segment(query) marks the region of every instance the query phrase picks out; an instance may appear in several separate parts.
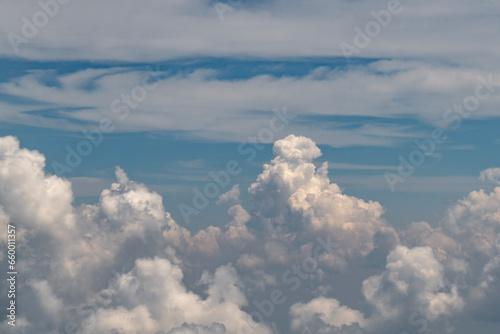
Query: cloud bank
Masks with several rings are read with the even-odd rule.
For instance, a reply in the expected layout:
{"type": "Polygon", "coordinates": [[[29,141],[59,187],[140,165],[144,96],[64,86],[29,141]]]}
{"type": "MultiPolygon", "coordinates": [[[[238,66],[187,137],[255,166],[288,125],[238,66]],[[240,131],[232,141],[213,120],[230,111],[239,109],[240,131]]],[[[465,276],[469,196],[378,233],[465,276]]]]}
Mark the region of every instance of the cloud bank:
{"type": "MultiPolygon", "coordinates": [[[[9,13],[0,24],[0,34],[7,37],[0,41],[0,55],[42,60],[80,59],[95,60],[148,61],[201,56],[270,58],[344,56],[341,46],[343,42],[355,46],[356,29],[364,32],[371,21],[376,23],[381,11],[393,6],[390,1],[302,1],[298,0],[248,1],[225,1],[193,0],[161,2],[150,0],[141,2],[109,0],[103,1],[91,0],[84,2],[61,0],[45,0],[40,3],[25,0],[0,4],[1,12],[9,13]],[[222,22],[217,6],[224,3],[231,5],[231,11],[225,11],[222,22]]],[[[446,0],[438,3],[422,1],[397,1],[393,15],[376,29],[356,45],[362,50],[355,56],[381,58],[390,56],[409,57],[445,58],[455,63],[483,64],[488,67],[498,62],[498,35],[492,30],[482,28],[496,24],[498,5],[495,1],[486,1],[480,6],[465,0],[446,0]]]]}
{"type": "MultiPolygon", "coordinates": [[[[190,231],[173,220],[165,209],[161,196],[129,178],[121,168],[116,169],[117,182],[103,191],[97,204],[74,206],[71,182],[46,172],[45,159],[41,153],[22,148],[15,137],[0,137],[0,188],[1,258],[2,268],[7,268],[7,223],[16,226],[18,254],[18,315],[15,332],[5,319],[0,326],[4,333],[155,333],[159,331],[172,334],[259,333],[412,333],[421,331],[462,333],[460,324],[479,326],[487,321],[498,323],[493,310],[497,309],[500,292],[500,225],[500,186],[492,192],[474,191],[448,207],[439,226],[431,226],[425,222],[414,222],[404,230],[396,230],[383,218],[384,208],[378,203],[347,195],[327,176],[328,164],[320,162],[321,152],[313,140],[305,137],[291,135],[274,143],[274,158],[263,166],[262,172],[247,190],[255,207],[246,210],[239,201],[239,187],[235,186],[219,200],[228,214],[227,222],[216,222],[202,230],[190,231]]],[[[7,294],[6,286],[2,285],[2,296],[7,294]]]]}

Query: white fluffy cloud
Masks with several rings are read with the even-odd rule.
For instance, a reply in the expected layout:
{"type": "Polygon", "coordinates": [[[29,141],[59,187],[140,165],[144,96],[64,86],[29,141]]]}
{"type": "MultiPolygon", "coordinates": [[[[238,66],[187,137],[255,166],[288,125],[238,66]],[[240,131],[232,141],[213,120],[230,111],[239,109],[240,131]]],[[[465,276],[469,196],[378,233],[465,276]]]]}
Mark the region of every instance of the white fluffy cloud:
{"type": "Polygon", "coordinates": [[[60,231],[66,231],[74,227],[74,219],[71,205],[72,199],[71,185],[68,181],[52,176],[44,175],[45,157],[37,151],[30,151],[26,149],[20,149],[18,140],[13,137],[5,137],[0,139],[0,181],[2,185],[0,192],[0,201],[5,213],[14,221],[19,224],[24,224],[36,230],[49,230],[57,225],[60,231]]]}
{"type": "Polygon", "coordinates": [[[418,247],[410,249],[404,246],[397,246],[387,257],[386,270],[379,275],[372,276],[363,281],[362,291],[367,303],[374,309],[371,316],[367,318],[360,312],[341,305],[337,300],[321,297],[314,299],[306,304],[296,304],[291,308],[292,328],[304,330],[308,328],[315,328],[320,332],[329,329],[333,332],[346,333],[354,332],[365,333],[376,333],[383,328],[394,331],[402,328],[401,319],[407,319],[418,314],[427,322],[432,322],[441,317],[445,317],[460,313],[465,308],[465,301],[458,295],[457,286],[446,287],[444,280],[444,270],[442,265],[434,255],[430,247],[418,247]]]}
{"type": "Polygon", "coordinates": [[[418,247],[411,249],[404,246],[399,246],[390,253],[387,259],[387,270],[380,275],[371,277],[363,282],[363,293],[368,302],[372,303],[383,321],[396,319],[404,313],[406,308],[423,310],[423,315],[430,320],[434,320],[443,315],[450,315],[463,309],[464,301],[458,295],[456,286],[451,288],[450,292],[440,291],[445,288],[444,279],[444,268],[434,255],[430,247],[418,247]]]}
{"type": "Polygon", "coordinates": [[[113,296],[113,300],[109,308],[100,310],[84,322],[84,333],[107,333],[113,329],[128,333],[151,333],[155,330],[160,330],[178,332],[183,324],[198,324],[206,326],[213,326],[219,332],[225,327],[231,333],[236,333],[246,331],[250,333],[272,333],[268,328],[254,323],[249,315],[239,309],[246,304],[246,299],[236,285],[238,281],[236,272],[230,265],[218,268],[213,275],[205,274],[202,278],[202,282],[208,285],[207,292],[208,298],[202,299],[194,293],[186,290],[182,283],[182,270],[165,259],[137,259],[135,266],[131,272],[119,276],[108,289],[113,296]],[[225,326],[213,325],[215,323],[221,324],[225,326]]]}
{"type": "Polygon", "coordinates": [[[217,204],[236,204],[240,202],[239,198],[240,194],[240,191],[239,184],[236,184],[227,192],[221,195],[220,196],[217,202],[217,204]]]}
{"type": "Polygon", "coordinates": [[[489,168],[480,172],[480,179],[484,181],[489,181],[495,184],[500,185],[500,168],[489,168]]]}
{"type": "MultiPolygon", "coordinates": [[[[0,186],[1,262],[6,267],[6,224],[16,225],[19,257],[16,269],[24,274],[18,276],[18,331],[27,334],[38,333],[42,327],[45,333],[154,333],[159,330],[171,334],[313,333],[372,334],[411,329],[417,323],[437,331],[450,330],[466,311],[474,314],[474,321],[499,321],[491,311],[497,307],[500,294],[499,186],[490,193],[474,191],[450,206],[438,228],[423,222],[414,222],[398,234],[382,217],[384,211],[380,204],[346,195],[328,177],[326,163],[318,167],[313,161],[322,155],[315,143],[308,138],[292,135],[275,143],[274,157],[248,189],[254,203],[254,211],[248,211],[240,204],[235,204],[237,186],[231,190],[227,220],[198,231],[190,231],[176,223],[165,209],[161,196],[139,183],[130,180],[122,169],[116,168],[117,183],[102,191],[98,204],[73,207],[71,183],[45,172],[45,159],[41,153],[20,148],[18,140],[12,137],[0,138],[0,186]],[[381,270],[367,264],[374,260],[381,270]]],[[[1,332],[11,333],[11,329],[4,320],[0,325],[1,332]]],[[[1,294],[7,294],[3,284],[1,294]]]]}
{"type": "Polygon", "coordinates": [[[338,301],[334,299],[328,299],[323,297],[319,297],[305,304],[296,304],[292,306],[290,313],[293,318],[291,326],[294,330],[302,328],[307,328],[308,325],[315,316],[319,316],[319,319],[325,324],[340,328],[345,325],[349,326],[355,323],[362,325],[364,324],[364,316],[359,312],[340,305],[338,301]]]}
{"type": "Polygon", "coordinates": [[[460,241],[463,247],[462,251],[470,257],[478,253],[485,255],[491,255],[491,251],[496,251],[494,245],[499,231],[500,219],[500,187],[496,187],[491,193],[487,193],[483,190],[473,191],[466,197],[460,200],[455,205],[450,206],[442,223],[443,229],[460,241]]]}
{"type": "MultiPolygon", "coordinates": [[[[204,299],[183,287],[181,268],[169,261],[179,261],[172,249],[178,245],[162,235],[171,229],[172,220],[164,210],[161,197],[141,184],[129,180],[123,170],[117,168],[116,174],[118,181],[102,193],[98,204],[73,208],[71,186],[68,181],[45,173],[44,157],[40,153],[20,148],[16,138],[0,138],[0,177],[4,186],[0,191],[0,207],[2,230],[10,223],[16,225],[19,256],[18,271],[23,273],[18,282],[19,291],[18,298],[20,318],[18,324],[27,333],[39,332],[41,326],[62,333],[73,333],[81,327],[84,333],[109,333],[112,329],[125,333],[148,333],[161,329],[177,331],[207,327],[206,331],[221,332],[224,328],[235,334],[241,324],[258,333],[271,333],[265,325],[257,325],[241,308],[248,302],[237,286],[237,273],[230,265],[216,269],[213,275],[205,274],[203,280],[210,298],[204,299]],[[153,257],[161,253],[165,258],[153,257]]],[[[244,225],[249,216],[240,206],[229,209],[235,220],[229,225],[237,230],[228,232],[232,238],[249,237],[244,231],[244,225]]],[[[192,242],[203,249],[203,233],[210,234],[210,228],[197,234],[192,242]]],[[[1,326],[5,332],[10,328],[4,320],[1,326]]],[[[2,264],[6,264],[6,256],[2,253],[2,264]]],[[[6,237],[0,242],[5,246],[6,237]]]]}
{"type": "Polygon", "coordinates": [[[249,191],[253,198],[259,217],[270,226],[277,225],[281,233],[296,233],[298,238],[306,239],[312,236],[329,235],[340,247],[333,253],[326,255],[331,258],[330,263],[334,266],[342,267],[347,257],[365,256],[374,250],[374,237],[377,232],[388,236],[396,233],[380,218],[384,210],[379,203],[360,199],[343,194],[337,184],[331,183],[327,174],[328,166],[326,162],[318,168],[313,164],[313,160],[322,154],[312,139],[292,135],[276,142],[273,150],[275,157],[269,164],[264,165],[264,170],[258,177],[256,182],[250,186],[249,191]],[[335,261],[332,257],[339,257],[335,261]]]}

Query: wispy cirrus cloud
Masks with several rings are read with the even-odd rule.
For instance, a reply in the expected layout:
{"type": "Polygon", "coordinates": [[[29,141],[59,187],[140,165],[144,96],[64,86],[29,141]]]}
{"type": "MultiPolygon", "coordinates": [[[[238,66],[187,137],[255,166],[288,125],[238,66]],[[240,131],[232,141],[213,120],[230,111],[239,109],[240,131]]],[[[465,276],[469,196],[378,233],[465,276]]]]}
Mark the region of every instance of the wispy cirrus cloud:
{"type": "Polygon", "coordinates": [[[76,124],[98,123],[103,117],[116,119],[116,132],[161,130],[182,132],[189,136],[222,141],[243,141],[265,125],[272,110],[283,104],[296,117],[287,130],[311,136],[318,142],[336,147],[359,145],[390,146],[402,140],[426,136],[412,125],[398,122],[398,118],[440,125],[448,108],[475,90],[479,77],[489,81],[489,98],[481,103],[481,107],[470,118],[495,117],[500,98],[495,92],[500,84],[498,77],[479,69],[428,65],[421,62],[381,61],[365,65],[342,69],[317,68],[306,75],[292,76],[259,75],[236,79],[223,79],[224,70],[200,69],[174,75],[159,71],[154,77],[161,77],[161,82],[139,102],[128,101],[133,90],[143,84],[148,71],[120,68],[88,69],[65,74],[43,71],[31,73],[0,85],[0,92],[25,102],[23,110],[20,106],[24,103],[6,104],[2,119],[7,122],[77,129],[76,124]],[[359,117],[360,121],[340,119],[341,116],[359,117]],[[371,117],[373,122],[367,123],[361,117],[371,117]]]}

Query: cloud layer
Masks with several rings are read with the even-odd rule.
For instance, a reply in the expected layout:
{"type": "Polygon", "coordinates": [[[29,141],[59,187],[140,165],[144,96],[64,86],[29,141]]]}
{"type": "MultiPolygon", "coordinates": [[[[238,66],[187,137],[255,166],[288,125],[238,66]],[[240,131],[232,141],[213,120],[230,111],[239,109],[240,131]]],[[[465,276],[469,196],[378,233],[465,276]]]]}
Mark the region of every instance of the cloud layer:
{"type": "MultiPolygon", "coordinates": [[[[11,14],[3,19],[0,25],[0,34],[11,38],[2,38],[0,48],[2,57],[17,55],[31,59],[73,59],[147,61],[199,56],[232,57],[250,56],[264,58],[278,57],[343,56],[340,44],[344,42],[355,46],[356,28],[367,32],[366,25],[391,7],[389,1],[298,1],[227,1],[232,10],[216,10],[223,2],[196,0],[159,2],[151,0],[142,2],[109,0],[105,1],[44,1],[46,10],[38,4],[26,0],[1,4],[0,11],[11,14]],[[24,28],[25,21],[30,22],[35,29],[24,28]],[[49,13],[35,18],[37,12],[49,13]]],[[[437,3],[398,1],[393,14],[366,37],[357,56],[384,58],[388,56],[405,57],[445,58],[457,63],[474,63],[481,62],[487,66],[497,62],[498,54],[498,37],[494,31],[482,28],[495,25],[497,19],[498,5],[495,1],[486,1],[480,6],[464,0],[456,1],[448,0],[437,3]]]]}
{"type": "Polygon", "coordinates": [[[383,60],[363,65],[342,68],[318,67],[303,75],[258,75],[234,79],[225,79],[226,69],[198,68],[175,74],[159,68],[132,68],[112,67],[105,69],[89,68],[61,74],[51,70],[34,71],[0,84],[0,92],[15,102],[3,102],[0,118],[3,122],[89,133],[101,127],[101,132],[170,131],[184,137],[236,142],[255,141],[270,143],[292,132],[313,138],[318,143],[336,147],[355,146],[393,146],[404,141],[430,137],[430,133],[423,132],[418,126],[421,122],[456,131],[466,120],[497,116],[499,104],[500,76],[490,71],[476,67],[461,67],[413,61],[383,60]],[[412,123],[398,122],[398,118],[419,120],[412,123]],[[279,121],[272,121],[276,116],[274,110],[280,113],[279,121]],[[266,128],[272,130],[272,136],[261,131],[266,128]],[[465,105],[458,108],[452,106],[457,103],[465,105]]]}

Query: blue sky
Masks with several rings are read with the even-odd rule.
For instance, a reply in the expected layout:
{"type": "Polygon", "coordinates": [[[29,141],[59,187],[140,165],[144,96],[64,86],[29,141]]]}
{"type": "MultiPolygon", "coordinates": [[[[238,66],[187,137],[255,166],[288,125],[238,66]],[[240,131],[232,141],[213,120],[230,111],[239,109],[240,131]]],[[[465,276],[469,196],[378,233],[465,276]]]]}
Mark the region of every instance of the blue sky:
{"type": "MultiPolygon", "coordinates": [[[[19,281],[18,333],[32,334],[45,327],[47,333],[97,333],[240,334],[242,325],[251,333],[414,334],[428,328],[429,333],[498,333],[500,318],[490,310],[498,309],[500,297],[500,158],[499,2],[491,0],[474,3],[464,0],[420,1],[274,0],[265,1],[159,0],[17,1],[0,3],[0,224],[5,232],[12,223],[18,228],[19,267],[25,271],[19,281]],[[272,293],[278,289],[286,299],[281,303],[272,293]],[[104,293],[110,300],[98,304],[104,293]],[[201,205],[199,196],[210,197],[201,205]],[[316,266],[307,272],[308,261],[316,266]]],[[[3,320],[0,332],[13,333],[12,325],[3,320]]],[[[6,251],[0,250],[0,264],[7,266],[6,251]]],[[[0,246],[7,247],[4,231],[0,246]]]]}

